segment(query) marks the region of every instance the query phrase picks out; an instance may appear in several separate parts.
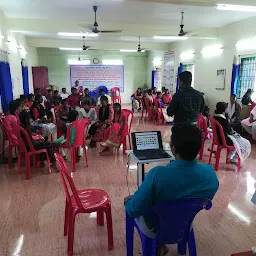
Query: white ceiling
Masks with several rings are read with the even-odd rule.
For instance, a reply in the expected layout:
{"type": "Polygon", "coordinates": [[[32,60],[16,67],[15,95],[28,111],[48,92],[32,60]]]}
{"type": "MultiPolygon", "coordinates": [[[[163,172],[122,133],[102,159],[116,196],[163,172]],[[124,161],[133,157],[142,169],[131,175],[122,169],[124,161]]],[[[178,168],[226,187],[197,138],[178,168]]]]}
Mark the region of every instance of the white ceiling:
{"type": "MultiPolygon", "coordinates": [[[[58,39],[60,44],[64,38],[57,37],[57,32],[79,32],[87,30],[80,25],[87,27],[93,24],[94,20],[92,5],[99,5],[98,16],[99,29],[124,29],[121,34],[102,35],[95,40],[100,41],[117,41],[136,42],[139,35],[142,35],[142,42],[153,43],[152,36],[157,35],[177,35],[179,31],[180,15],[181,10],[185,12],[185,31],[191,31],[195,34],[201,36],[214,36],[215,32],[214,28],[245,19],[256,15],[256,13],[232,12],[220,11],[216,10],[215,5],[217,1],[213,0],[118,0],[8,0],[0,2],[0,8],[10,20],[9,23],[12,29],[26,31],[25,34],[29,37],[33,37],[30,41],[36,42],[35,38],[46,40],[58,39]]],[[[256,5],[256,0],[245,0],[242,4],[256,5]]],[[[226,0],[225,3],[241,3],[241,1],[235,0],[226,0]]],[[[72,38],[77,40],[81,38],[72,38]]]]}

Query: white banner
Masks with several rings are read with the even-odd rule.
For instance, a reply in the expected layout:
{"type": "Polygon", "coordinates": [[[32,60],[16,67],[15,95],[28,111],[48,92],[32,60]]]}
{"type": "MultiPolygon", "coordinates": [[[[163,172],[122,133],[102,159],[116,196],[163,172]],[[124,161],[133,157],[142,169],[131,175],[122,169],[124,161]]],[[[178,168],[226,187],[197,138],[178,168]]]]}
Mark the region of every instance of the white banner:
{"type": "Polygon", "coordinates": [[[171,94],[174,94],[176,86],[175,83],[175,73],[174,69],[175,65],[175,55],[173,51],[169,52],[165,52],[164,56],[163,67],[163,86],[169,90],[171,94]]]}
{"type": "Polygon", "coordinates": [[[114,87],[120,87],[120,92],[124,92],[124,65],[70,65],[70,79],[71,87],[75,86],[74,85],[76,80],[79,80],[79,85],[92,91],[96,89],[100,86],[106,86],[109,90],[114,87]]]}

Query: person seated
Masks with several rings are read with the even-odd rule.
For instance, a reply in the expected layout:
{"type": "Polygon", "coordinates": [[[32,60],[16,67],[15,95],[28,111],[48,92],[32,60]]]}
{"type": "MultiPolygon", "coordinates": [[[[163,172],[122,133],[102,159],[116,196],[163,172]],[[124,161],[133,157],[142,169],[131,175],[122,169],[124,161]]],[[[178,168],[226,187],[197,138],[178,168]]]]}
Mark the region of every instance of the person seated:
{"type": "Polygon", "coordinates": [[[254,102],[252,98],[253,91],[252,89],[248,89],[247,91],[242,98],[241,103],[242,101],[242,108],[241,117],[244,118],[248,117],[247,114],[248,108],[250,104],[251,106],[254,102]]]}
{"type": "Polygon", "coordinates": [[[151,89],[148,89],[145,94],[145,98],[147,98],[152,102],[153,102],[152,91],[151,89]]]}
{"type": "Polygon", "coordinates": [[[101,103],[101,96],[106,96],[108,100],[108,103],[111,104],[112,100],[110,96],[106,94],[105,90],[104,89],[100,89],[100,95],[98,99],[98,103],[97,103],[99,107],[101,103]]]}
{"type": "Polygon", "coordinates": [[[153,99],[155,99],[157,95],[157,88],[156,87],[152,87],[154,88],[150,91],[153,92],[151,94],[153,99]]]}
{"type": "Polygon", "coordinates": [[[141,88],[139,88],[135,91],[137,92],[134,92],[134,101],[136,105],[135,104],[135,109],[138,109],[139,112],[141,110],[141,106],[142,92],[141,88]]]}
{"type": "Polygon", "coordinates": [[[108,98],[105,96],[101,96],[100,100],[100,104],[101,106],[99,109],[98,114],[98,118],[96,122],[90,127],[89,132],[89,136],[91,140],[91,142],[90,144],[92,147],[96,145],[96,142],[102,142],[104,138],[104,133],[107,128],[112,124],[114,116],[114,112],[113,108],[108,102],[108,98]]]}
{"type": "Polygon", "coordinates": [[[84,89],[83,103],[85,102],[89,102],[89,106],[95,106],[96,108],[96,102],[95,98],[89,95],[89,89],[87,88],[84,89]]]}
{"type": "Polygon", "coordinates": [[[29,94],[28,97],[28,99],[26,103],[25,101],[25,105],[29,110],[33,104],[34,100],[34,98],[35,98],[33,94],[29,94]]]}
{"type": "Polygon", "coordinates": [[[46,114],[46,110],[42,105],[43,100],[42,95],[38,94],[35,98],[35,100],[31,108],[30,107],[31,118],[32,116],[31,125],[34,126],[43,128],[43,136],[47,139],[48,136],[56,132],[56,125],[50,122],[50,121],[46,114]]]}
{"type": "MultiPolygon", "coordinates": [[[[37,150],[46,149],[50,159],[51,164],[52,163],[51,167],[53,167],[57,169],[55,165],[56,160],[55,159],[54,153],[59,153],[59,148],[57,144],[52,142],[45,141],[43,138],[35,140],[33,136],[33,135],[37,135],[32,133],[31,128],[30,117],[31,119],[30,113],[26,112],[27,111],[22,111],[20,114],[20,124],[27,132],[36,151],[37,150]]],[[[25,138],[22,138],[28,150],[29,150],[29,147],[27,142],[25,138]]],[[[44,158],[40,160],[43,160],[44,162],[45,158],[44,158]]],[[[40,155],[43,156],[45,155],[40,155]]]]}
{"type": "Polygon", "coordinates": [[[42,92],[40,88],[36,88],[35,91],[35,95],[33,96],[41,95],[43,98],[43,102],[41,104],[44,106],[42,107],[46,107],[46,103],[47,101],[46,97],[42,94],[42,92]]]}
{"type": "Polygon", "coordinates": [[[81,96],[77,93],[77,89],[74,87],[72,88],[71,89],[71,94],[68,98],[68,104],[71,108],[76,109],[76,108],[80,108],[81,104],[81,96]]]}
{"type": "MultiPolygon", "coordinates": [[[[200,164],[196,159],[201,147],[202,138],[200,130],[193,125],[189,124],[184,124],[183,126],[177,127],[173,127],[171,139],[171,149],[176,159],[165,166],[159,166],[155,167],[147,174],[145,179],[133,196],[125,198],[125,208],[130,217],[135,219],[135,221],[144,235],[154,240],[156,233],[155,233],[157,224],[156,219],[152,216],[143,216],[146,210],[150,208],[153,205],[164,201],[171,200],[194,197],[201,198],[205,198],[212,200],[218,189],[219,184],[215,171],[211,165],[205,164],[200,164]]],[[[164,255],[168,253],[168,248],[160,244],[157,248],[157,255],[164,255]]]]}
{"type": "Polygon", "coordinates": [[[241,133],[242,131],[240,116],[241,107],[240,105],[236,100],[236,95],[234,94],[233,93],[230,97],[230,101],[228,104],[226,111],[226,116],[231,125],[231,126],[236,132],[241,133]]]}
{"type": "Polygon", "coordinates": [[[110,147],[120,147],[124,133],[127,132],[128,127],[126,121],[126,117],[119,103],[114,103],[113,107],[114,111],[114,115],[113,124],[105,130],[103,142],[101,144],[102,153],[104,153],[110,151],[110,147]]]}
{"type": "Polygon", "coordinates": [[[59,95],[61,95],[59,96],[63,99],[67,99],[69,96],[69,95],[66,90],[66,88],[62,88],[62,90],[59,95]]]}
{"type": "Polygon", "coordinates": [[[52,99],[51,106],[53,108],[56,106],[60,105],[61,101],[61,97],[59,95],[58,90],[54,90],[52,99]]]}
{"type": "Polygon", "coordinates": [[[88,119],[91,123],[91,124],[95,123],[95,122],[97,118],[97,114],[95,109],[89,105],[92,103],[89,101],[84,101],[83,104],[82,108],[79,111],[79,118],[84,118],[88,119]]]}
{"type": "Polygon", "coordinates": [[[162,96],[162,100],[163,104],[169,105],[168,104],[172,101],[172,97],[170,93],[169,95],[169,90],[167,89],[166,88],[162,96]]]}
{"type": "MultiPolygon", "coordinates": [[[[226,141],[227,145],[231,146],[235,146],[235,149],[230,151],[228,158],[228,162],[237,166],[238,164],[238,156],[240,157],[241,161],[242,162],[246,160],[246,159],[250,154],[251,150],[251,146],[250,142],[246,139],[242,137],[233,130],[230,124],[225,115],[227,106],[226,103],[222,102],[218,102],[216,106],[216,108],[215,113],[213,118],[222,126],[226,141]]],[[[217,128],[218,137],[220,145],[222,145],[222,142],[220,133],[217,128]]]]}
{"type": "Polygon", "coordinates": [[[162,93],[161,92],[157,92],[156,95],[156,101],[157,99],[160,103],[160,105],[162,108],[166,108],[165,107],[162,101],[162,93]]]}
{"type": "Polygon", "coordinates": [[[241,121],[241,124],[242,126],[245,130],[247,132],[251,135],[252,135],[253,140],[256,140],[256,106],[251,110],[250,115],[249,117],[241,121]]]}

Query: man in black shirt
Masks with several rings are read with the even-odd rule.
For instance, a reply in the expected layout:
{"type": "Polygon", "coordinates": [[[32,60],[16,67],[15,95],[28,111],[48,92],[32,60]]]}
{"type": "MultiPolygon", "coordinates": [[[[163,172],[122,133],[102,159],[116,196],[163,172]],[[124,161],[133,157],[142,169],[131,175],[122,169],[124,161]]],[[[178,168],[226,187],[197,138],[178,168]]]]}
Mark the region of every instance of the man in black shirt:
{"type": "Polygon", "coordinates": [[[202,113],[204,108],[204,98],[201,92],[196,90],[191,87],[192,80],[192,76],[191,72],[186,71],[179,74],[179,85],[180,89],[177,93],[173,95],[172,101],[167,109],[167,114],[170,116],[174,116],[174,125],[181,125],[186,123],[190,123],[192,124],[197,122],[198,114],[202,113]]]}

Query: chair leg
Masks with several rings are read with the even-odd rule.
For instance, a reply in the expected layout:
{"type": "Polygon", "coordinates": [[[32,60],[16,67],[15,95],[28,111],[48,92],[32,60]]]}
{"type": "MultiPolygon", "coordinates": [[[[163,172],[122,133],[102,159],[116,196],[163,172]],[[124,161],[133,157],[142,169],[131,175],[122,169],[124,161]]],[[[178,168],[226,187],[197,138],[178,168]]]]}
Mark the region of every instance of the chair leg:
{"type": "Polygon", "coordinates": [[[113,249],[114,245],[113,236],[113,231],[112,220],[111,205],[109,204],[107,205],[106,214],[107,229],[108,237],[108,249],[109,251],[113,249]]]}
{"type": "Polygon", "coordinates": [[[155,255],[156,249],[156,241],[155,239],[151,239],[147,237],[143,234],[141,235],[142,247],[142,256],[146,256],[153,255],[151,256],[155,255]]]}
{"type": "Polygon", "coordinates": [[[178,245],[178,251],[179,255],[186,255],[187,247],[187,246],[186,242],[182,241],[183,242],[179,242],[178,245]]]}
{"type": "Polygon", "coordinates": [[[75,148],[71,148],[71,154],[72,168],[72,172],[75,172],[76,170],[76,152],[75,148]]]}
{"type": "Polygon", "coordinates": [[[18,151],[18,171],[17,169],[18,175],[20,175],[20,171],[21,159],[21,153],[22,152],[18,151]]]}
{"type": "Polygon", "coordinates": [[[126,256],[133,256],[134,240],[134,220],[129,216],[127,212],[126,213],[126,256]]]}
{"type": "Polygon", "coordinates": [[[209,158],[209,160],[208,164],[210,164],[212,159],[213,150],[214,146],[214,144],[212,144],[211,150],[209,158]]]}
{"type": "Polygon", "coordinates": [[[74,209],[73,208],[70,212],[69,216],[68,233],[68,255],[73,255],[73,251],[74,237],[75,221],[76,213],[74,209]]]}
{"type": "Polygon", "coordinates": [[[195,239],[194,232],[193,228],[192,228],[189,235],[188,245],[189,251],[189,255],[192,256],[197,256],[196,244],[195,239]]]}
{"type": "Polygon", "coordinates": [[[203,138],[201,147],[200,152],[200,156],[199,160],[202,160],[203,158],[204,147],[205,143],[205,138],[204,140],[203,138]]]}
{"type": "Polygon", "coordinates": [[[8,168],[11,169],[13,167],[12,162],[12,150],[13,148],[10,144],[8,147],[8,168]]]}
{"type": "Polygon", "coordinates": [[[70,207],[68,202],[66,198],[65,209],[64,224],[64,235],[65,237],[68,233],[69,218],[70,212],[70,207]]]}
{"type": "Polygon", "coordinates": [[[30,161],[31,155],[26,153],[25,152],[26,167],[26,180],[29,180],[30,178],[30,161]]]}
{"type": "Polygon", "coordinates": [[[88,156],[85,144],[83,147],[86,163],[86,167],[88,167],[88,156]]]}
{"type": "Polygon", "coordinates": [[[240,172],[241,166],[241,160],[239,156],[238,157],[238,166],[237,171],[240,172]]]}
{"type": "Polygon", "coordinates": [[[220,158],[221,148],[219,147],[217,147],[216,155],[215,170],[216,171],[218,171],[220,158]]]}
{"type": "Polygon", "coordinates": [[[104,213],[102,211],[98,211],[97,214],[97,224],[100,226],[104,226],[104,213]]]}

